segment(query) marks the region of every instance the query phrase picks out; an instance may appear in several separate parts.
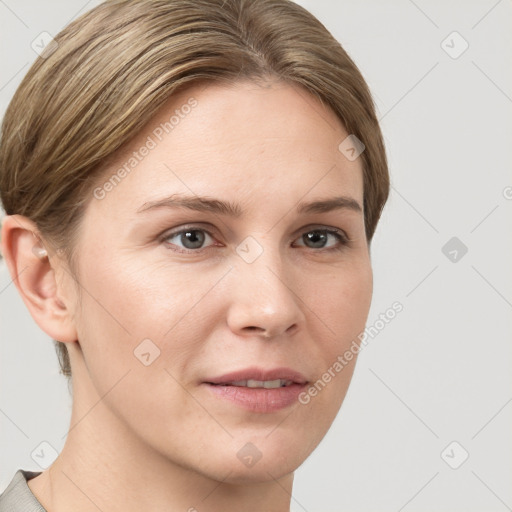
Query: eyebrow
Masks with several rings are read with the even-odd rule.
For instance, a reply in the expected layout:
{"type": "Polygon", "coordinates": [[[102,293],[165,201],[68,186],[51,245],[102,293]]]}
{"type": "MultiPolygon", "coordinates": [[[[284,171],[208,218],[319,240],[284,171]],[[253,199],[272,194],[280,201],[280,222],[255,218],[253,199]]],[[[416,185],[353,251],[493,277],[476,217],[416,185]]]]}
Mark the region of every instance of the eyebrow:
{"type": "MultiPolygon", "coordinates": [[[[239,204],[229,202],[207,197],[193,196],[187,196],[179,194],[175,194],[169,197],[144,203],[136,212],[139,213],[159,208],[185,208],[191,210],[230,216],[230,217],[239,218],[243,215],[243,211],[239,204]]],[[[338,210],[342,210],[346,209],[362,213],[362,208],[359,202],[352,198],[347,196],[339,196],[310,202],[302,202],[297,205],[296,210],[297,214],[318,213],[323,213],[338,210]]]]}

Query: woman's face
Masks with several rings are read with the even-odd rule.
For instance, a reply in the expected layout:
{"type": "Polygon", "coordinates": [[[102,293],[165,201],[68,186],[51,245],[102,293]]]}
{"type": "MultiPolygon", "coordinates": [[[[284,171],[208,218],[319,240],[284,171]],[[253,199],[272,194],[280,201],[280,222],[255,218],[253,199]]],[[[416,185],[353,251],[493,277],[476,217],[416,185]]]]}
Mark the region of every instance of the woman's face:
{"type": "MultiPolygon", "coordinates": [[[[85,213],[78,243],[78,274],[81,301],[73,301],[78,344],[71,351],[75,401],[94,391],[101,402],[135,439],[167,460],[213,478],[229,474],[228,481],[267,480],[290,473],[300,465],[323,438],[341,406],[352,375],[355,358],[340,370],[336,364],[364,329],[372,295],[372,273],[364,228],[362,159],[349,159],[337,148],[348,135],[333,112],[304,91],[279,82],[264,88],[248,81],[228,87],[196,85],[175,95],[106,170],[85,213]],[[307,390],[320,379],[316,394],[307,390]],[[319,201],[329,201],[327,205],[306,206],[319,201]]],[[[92,413],[82,421],[94,421],[92,413]]]]}

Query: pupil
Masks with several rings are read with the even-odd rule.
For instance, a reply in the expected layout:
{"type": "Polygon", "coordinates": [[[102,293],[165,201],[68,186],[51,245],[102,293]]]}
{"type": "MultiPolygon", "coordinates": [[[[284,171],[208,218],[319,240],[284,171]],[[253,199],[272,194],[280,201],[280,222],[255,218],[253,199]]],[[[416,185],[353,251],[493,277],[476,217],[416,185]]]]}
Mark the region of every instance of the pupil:
{"type": "Polygon", "coordinates": [[[316,244],[315,247],[323,247],[326,241],[326,235],[325,233],[321,233],[318,231],[314,231],[305,235],[306,239],[316,244]],[[318,245],[319,240],[320,244],[318,245]]]}
{"type": "Polygon", "coordinates": [[[181,237],[182,237],[182,242],[185,247],[191,249],[200,248],[204,241],[204,234],[200,231],[196,230],[192,230],[183,233],[181,237]],[[199,237],[197,236],[198,232],[200,235],[199,237]]]}

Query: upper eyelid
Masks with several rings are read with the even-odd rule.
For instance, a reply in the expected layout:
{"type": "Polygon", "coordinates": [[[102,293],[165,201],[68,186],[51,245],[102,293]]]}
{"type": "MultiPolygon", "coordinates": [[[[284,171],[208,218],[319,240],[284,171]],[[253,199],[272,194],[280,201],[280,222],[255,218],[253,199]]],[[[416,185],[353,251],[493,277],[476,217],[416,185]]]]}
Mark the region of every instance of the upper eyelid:
{"type": "MultiPolygon", "coordinates": [[[[162,236],[169,236],[181,233],[188,230],[193,230],[204,231],[213,236],[215,231],[219,231],[214,228],[204,227],[199,224],[186,224],[182,226],[178,227],[174,229],[164,231],[162,236]]],[[[344,229],[326,225],[320,224],[311,224],[295,231],[303,230],[302,233],[317,230],[328,230],[337,231],[345,235],[348,239],[348,235],[344,229]]]]}

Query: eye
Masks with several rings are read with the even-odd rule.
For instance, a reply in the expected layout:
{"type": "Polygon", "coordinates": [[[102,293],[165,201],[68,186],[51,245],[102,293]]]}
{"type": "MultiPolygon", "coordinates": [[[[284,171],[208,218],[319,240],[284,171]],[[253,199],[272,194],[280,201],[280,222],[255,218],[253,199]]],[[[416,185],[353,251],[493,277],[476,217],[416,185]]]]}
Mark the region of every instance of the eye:
{"type": "Polygon", "coordinates": [[[199,252],[199,250],[204,248],[203,245],[208,238],[213,239],[211,233],[201,228],[195,227],[189,227],[163,236],[162,241],[167,242],[176,238],[175,242],[170,242],[170,244],[179,248],[177,249],[172,249],[178,252],[188,252],[190,251],[199,252]],[[179,243],[181,243],[181,249],[186,249],[181,251],[179,243]]]}
{"type": "MultiPolygon", "coordinates": [[[[213,235],[208,231],[197,226],[192,226],[181,229],[177,231],[165,234],[161,237],[161,241],[173,246],[171,249],[177,252],[185,253],[200,252],[205,249],[216,244],[211,244],[205,247],[203,246],[209,237],[213,241],[213,235]]],[[[325,251],[330,251],[341,250],[349,243],[349,239],[343,231],[330,228],[315,228],[305,232],[299,239],[304,243],[302,245],[312,249],[317,249],[325,251]],[[334,240],[334,243],[328,244],[329,239],[334,240]]]]}
{"type": "Polygon", "coordinates": [[[339,230],[323,228],[315,228],[303,234],[299,240],[302,240],[307,247],[315,249],[324,249],[329,251],[334,250],[342,250],[349,242],[348,238],[345,233],[339,230]],[[334,240],[334,244],[327,245],[330,236],[334,240]]]}

